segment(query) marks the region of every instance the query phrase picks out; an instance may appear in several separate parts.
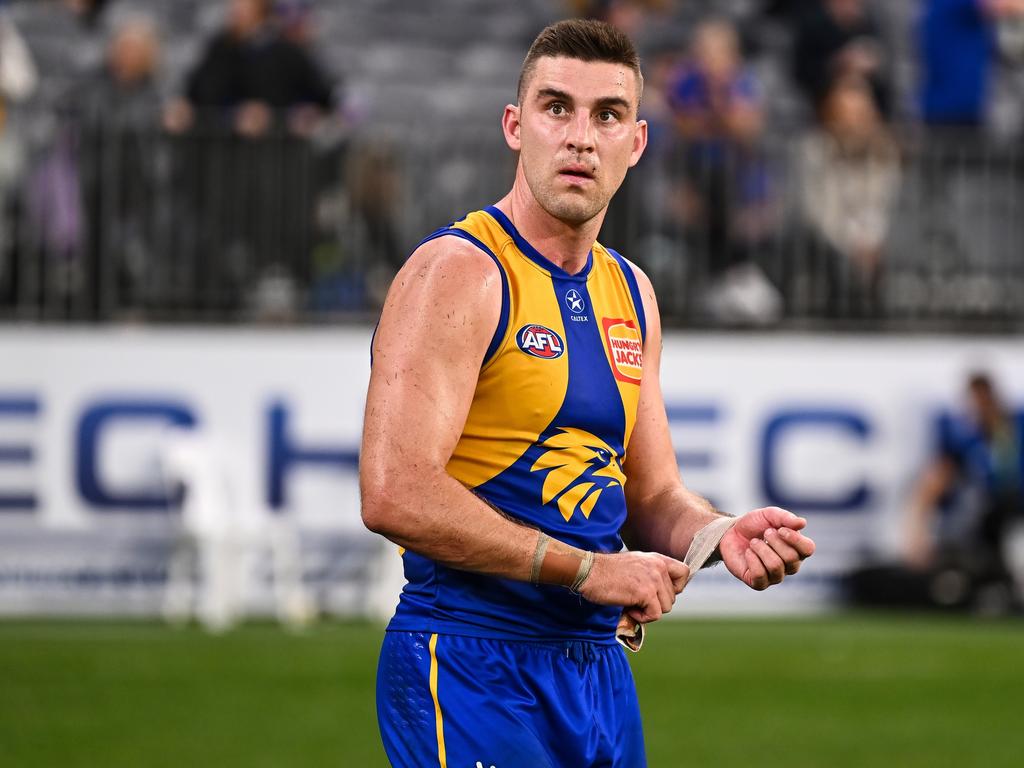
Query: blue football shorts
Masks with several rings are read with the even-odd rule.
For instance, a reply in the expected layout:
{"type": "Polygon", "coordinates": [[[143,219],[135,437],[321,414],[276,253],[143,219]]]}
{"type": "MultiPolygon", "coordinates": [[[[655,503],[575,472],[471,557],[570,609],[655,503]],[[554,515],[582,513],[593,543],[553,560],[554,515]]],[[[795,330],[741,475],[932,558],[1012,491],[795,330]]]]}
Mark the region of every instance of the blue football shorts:
{"type": "Polygon", "coordinates": [[[618,645],[587,642],[521,642],[419,632],[388,631],[383,642],[377,676],[377,713],[384,747],[391,764],[397,768],[642,768],[646,763],[640,714],[633,677],[623,651],[618,645]]]}

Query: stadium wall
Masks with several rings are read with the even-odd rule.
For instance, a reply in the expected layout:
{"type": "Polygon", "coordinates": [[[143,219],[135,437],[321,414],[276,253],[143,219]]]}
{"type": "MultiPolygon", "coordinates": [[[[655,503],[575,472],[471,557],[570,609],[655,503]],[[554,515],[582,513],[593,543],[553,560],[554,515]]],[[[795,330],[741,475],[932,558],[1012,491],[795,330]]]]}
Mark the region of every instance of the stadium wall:
{"type": "MultiPolygon", "coordinates": [[[[348,615],[387,615],[402,582],[396,550],[364,531],[360,523],[356,474],[363,402],[369,371],[370,329],[33,329],[0,330],[0,615],[67,614],[157,614],[161,609],[169,554],[188,532],[181,524],[179,476],[167,471],[175,435],[203,435],[203,462],[221,484],[231,526],[254,533],[285,522],[299,537],[304,578],[322,611],[348,615]]],[[[719,568],[701,574],[687,591],[684,613],[820,611],[835,605],[839,577],[867,557],[892,555],[898,549],[902,512],[911,484],[930,450],[936,416],[960,405],[965,375],[976,368],[990,371],[1011,401],[1024,404],[1024,349],[1018,340],[999,338],[709,334],[677,334],[666,337],[661,378],[680,465],[687,483],[730,512],[773,503],[806,515],[820,551],[798,578],[762,595],[744,589],[719,568]]],[[[272,609],[266,552],[256,555],[245,604],[256,613],[272,609]]]]}

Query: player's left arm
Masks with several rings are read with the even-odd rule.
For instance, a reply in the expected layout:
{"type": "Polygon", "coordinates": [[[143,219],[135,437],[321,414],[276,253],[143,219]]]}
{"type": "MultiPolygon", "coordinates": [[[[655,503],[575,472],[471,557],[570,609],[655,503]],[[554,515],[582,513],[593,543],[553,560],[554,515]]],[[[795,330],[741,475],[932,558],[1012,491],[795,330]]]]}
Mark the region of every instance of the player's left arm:
{"type": "MultiPolygon", "coordinates": [[[[626,475],[625,491],[628,515],[622,534],[630,548],[658,552],[682,560],[699,529],[723,515],[706,500],[686,487],[680,475],[671,439],[660,383],[660,363],[662,348],[662,334],[656,297],[649,279],[640,269],[634,267],[643,301],[647,330],[644,346],[644,364],[636,423],[630,439],[623,468],[626,475]]],[[[801,562],[814,553],[814,542],[799,532],[807,525],[804,519],[778,507],[766,507],[744,514],[720,541],[717,554],[732,574],[754,589],[762,590],[799,570],[801,562]]]]}

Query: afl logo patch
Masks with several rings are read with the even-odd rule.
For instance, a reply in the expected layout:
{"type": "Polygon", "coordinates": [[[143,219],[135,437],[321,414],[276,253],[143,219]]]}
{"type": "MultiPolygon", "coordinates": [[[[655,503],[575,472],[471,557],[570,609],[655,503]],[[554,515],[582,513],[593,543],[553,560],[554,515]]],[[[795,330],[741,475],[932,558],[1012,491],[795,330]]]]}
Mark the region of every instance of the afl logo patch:
{"type": "Polygon", "coordinates": [[[563,353],[565,347],[562,338],[554,331],[542,325],[530,324],[522,327],[518,332],[516,338],[518,347],[524,352],[532,356],[544,359],[552,359],[560,357],[563,353]]]}

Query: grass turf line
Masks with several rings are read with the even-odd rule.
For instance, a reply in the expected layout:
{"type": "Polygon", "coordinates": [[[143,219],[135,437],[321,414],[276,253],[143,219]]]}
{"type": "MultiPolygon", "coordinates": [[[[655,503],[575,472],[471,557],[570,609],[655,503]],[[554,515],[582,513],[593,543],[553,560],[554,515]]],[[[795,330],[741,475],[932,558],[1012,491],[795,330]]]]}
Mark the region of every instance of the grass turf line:
{"type": "MultiPolygon", "coordinates": [[[[1024,709],[1024,622],[979,622],[963,619],[854,615],[823,619],[680,621],[658,623],[642,653],[631,658],[640,694],[650,766],[904,766],[1018,766],[1024,751],[1020,714],[1024,709]]],[[[382,628],[368,624],[327,623],[297,637],[270,625],[250,624],[221,637],[149,623],[0,622],[0,766],[199,768],[203,766],[386,765],[374,719],[374,673],[382,628]]]]}

